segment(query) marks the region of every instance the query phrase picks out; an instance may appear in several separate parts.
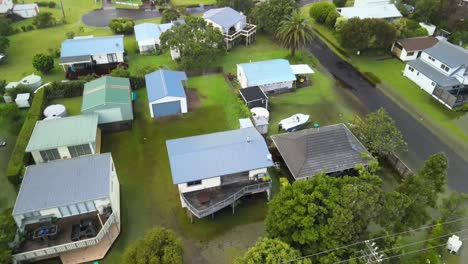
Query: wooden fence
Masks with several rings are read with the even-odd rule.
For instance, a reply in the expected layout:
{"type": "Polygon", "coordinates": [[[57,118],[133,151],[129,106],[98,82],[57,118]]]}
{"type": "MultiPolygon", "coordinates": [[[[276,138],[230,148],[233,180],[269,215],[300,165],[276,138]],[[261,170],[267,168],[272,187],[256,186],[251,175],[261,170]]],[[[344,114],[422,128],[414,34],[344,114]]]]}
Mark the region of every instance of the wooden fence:
{"type": "Polygon", "coordinates": [[[392,153],[392,154],[387,156],[387,159],[397,172],[403,177],[409,176],[409,175],[413,174],[412,170],[402,161],[398,155],[392,153]]]}
{"type": "Polygon", "coordinates": [[[200,76],[212,74],[223,73],[224,71],[223,67],[215,67],[211,68],[207,68],[192,70],[186,71],[187,78],[188,77],[200,76]]]}

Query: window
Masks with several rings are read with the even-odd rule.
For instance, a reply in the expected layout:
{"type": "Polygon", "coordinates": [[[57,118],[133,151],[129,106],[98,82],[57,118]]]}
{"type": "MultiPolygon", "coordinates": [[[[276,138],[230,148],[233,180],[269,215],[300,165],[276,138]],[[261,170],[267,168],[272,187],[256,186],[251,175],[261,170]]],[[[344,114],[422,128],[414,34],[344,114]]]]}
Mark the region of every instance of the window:
{"type": "Polygon", "coordinates": [[[413,68],[409,66],[408,69],[412,72],[414,72],[414,68],[413,68]]]}
{"type": "Polygon", "coordinates": [[[61,158],[57,149],[49,149],[51,150],[47,150],[39,151],[39,152],[44,162],[50,161],[52,160],[56,160],[61,158]]]}
{"type": "Polygon", "coordinates": [[[109,54],[107,55],[108,59],[109,64],[110,63],[113,63],[118,62],[117,57],[117,56],[114,52],[113,54],[109,54]]]}
{"type": "Polygon", "coordinates": [[[412,52],[408,52],[407,55],[408,56],[413,56],[414,54],[414,52],[410,51],[412,52]]]}
{"type": "Polygon", "coordinates": [[[436,85],[435,82],[431,82],[431,85],[434,86],[436,85]]]}
{"type": "Polygon", "coordinates": [[[444,71],[449,72],[450,68],[447,66],[443,64],[441,64],[441,67],[444,71]]]}
{"type": "Polygon", "coordinates": [[[199,185],[201,185],[202,181],[200,180],[195,181],[187,182],[187,187],[199,185]]]}
{"type": "Polygon", "coordinates": [[[428,55],[429,60],[433,61],[434,63],[435,61],[435,59],[433,57],[429,56],[428,55]]]}
{"type": "Polygon", "coordinates": [[[92,154],[91,148],[90,148],[89,144],[82,144],[84,145],[69,146],[68,149],[70,153],[71,157],[78,157],[80,156],[92,154]]]}

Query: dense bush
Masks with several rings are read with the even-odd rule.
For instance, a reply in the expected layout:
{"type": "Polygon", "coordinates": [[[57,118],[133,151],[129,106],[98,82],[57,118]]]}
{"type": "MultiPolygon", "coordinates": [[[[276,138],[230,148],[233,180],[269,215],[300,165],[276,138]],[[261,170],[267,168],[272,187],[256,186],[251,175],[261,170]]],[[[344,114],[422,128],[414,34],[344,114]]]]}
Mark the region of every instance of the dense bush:
{"type": "Polygon", "coordinates": [[[52,56],[44,54],[36,54],[33,58],[32,64],[35,69],[45,74],[50,72],[54,67],[54,60],[52,56]]]}
{"type": "Polygon", "coordinates": [[[296,2],[293,0],[270,0],[261,2],[252,9],[250,17],[257,26],[259,30],[272,34],[276,33],[277,30],[281,21],[283,21],[285,17],[290,15],[296,7],[296,2]]]}
{"type": "Polygon", "coordinates": [[[175,21],[185,14],[187,13],[185,8],[181,7],[171,7],[166,9],[162,12],[161,23],[170,23],[171,21],[175,21]]]}
{"type": "Polygon", "coordinates": [[[7,84],[6,80],[0,80],[0,94],[3,94],[5,92],[5,88],[7,84]]]}
{"type": "Polygon", "coordinates": [[[333,4],[337,7],[344,7],[347,1],[348,0],[333,0],[333,4]]]}
{"type": "Polygon", "coordinates": [[[335,25],[338,17],[340,17],[340,14],[336,11],[330,11],[327,16],[325,21],[325,25],[329,27],[330,28],[334,28],[335,25]]]}
{"type": "Polygon", "coordinates": [[[310,7],[309,12],[310,15],[317,23],[324,24],[329,13],[336,10],[336,8],[334,4],[327,2],[318,2],[320,3],[315,3],[310,7]]]}
{"type": "Polygon", "coordinates": [[[56,81],[47,86],[46,89],[46,98],[49,99],[57,98],[61,98],[65,97],[65,98],[81,96],[83,94],[84,86],[86,82],[87,81],[81,80],[73,80],[75,81],[61,82],[56,81]]]}
{"type": "Polygon", "coordinates": [[[146,87],[146,85],[145,78],[140,76],[130,76],[129,80],[130,80],[131,89],[133,90],[140,89],[146,87]]]}
{"type": "Polygon", "coordinates": [[[111,71],[110,75],[116,77],[121,77],[126,78],[130,77],[130,73],[129,73],[128,69],[122,68],[123,67],[118,67],[111,71]]]}
{"type": "Polygon", "coordinates": [[[73,31],[70,31],[66,32],[66,38],[69,39],[73,39],[75,36],[75,32],[73,31]]]}
{"type": "Polygon", "coordinates": [[[44,87],[36,92],[33,98],[32,104],[25,121],[20,131],[15,145],[8,164],[7,171],[7,177],[10,182],[14,184],[18,184],[21,182],[22,176],[21,174],[24,167],[29,161],[30,157],[30,154],[25,152],[26,147],[28,143],[35,125],[41,116],[46,103],[45,92],[44,87]]]}
{"type": "Polygon", "coordinates": [[[0,36],[0,53],[4,53],[10,45],[10,42],[8,38],[3,36],[0,36]]]}
{"type": "Polygon", "coordinates": [[[134,31],[135,22],[132,19],[128,18],[114,18],[116,19],[112,19],[109,23],[109,27],[115,35],[116,34],[120,34],[129,35],[133,33],[134,31]]]}
{"type": "Polygon", "coordinates": [[[344,24],[339,32],[341,36],[341,43],[345,48],[356,51],[361,51],[372,48],[373,49],[386,49],[396,40],[397,32],[396,27],[382,19],[365,19],[353,18],[348,20],[348,22],[344,24]]]}
{"type": "Polygon", "coordinates": [[[55,8],[57,4],[56,2],[52,1],[39,1],[41,2],[37,2],[37,5],[41,7],[55,8]]]}
{"type": "Polygon", "coordinates": [[[6,92],[5,90],[5,94],[10,95],[14,101],[15,97],[16,99],[17,94],[24,93],[28,93],[32,91],[26,86],[24,85],[19,84],[21,85],[17,85],[15,88],[9,89],[6,92]]]}
{"type": "Polygon", "coordinates": [[[33,25],[34,25],[38,28],[44,28],[51,27],[56,25],[56,21],[51,12],[40,12],[37,16],[33,18],[33,25]]]}
{"type": "Polygon", "coordinates": [[[12,123],[16,121],[21,117],[19,108],[18,108],[16,104],[12,103],[8,103],[6,104],[1,104],[0,107],[1,114],[0,119],[2,119],[8,122],[8,123],[12,123]]]}
{"type": "Polygon", "coordinates": [[[0,16],[0,36],[7,36],[12,34],[15,33],[13,27],[12,28],[12,23],[10,19],[6,18],[7,17],[0,16]]]}

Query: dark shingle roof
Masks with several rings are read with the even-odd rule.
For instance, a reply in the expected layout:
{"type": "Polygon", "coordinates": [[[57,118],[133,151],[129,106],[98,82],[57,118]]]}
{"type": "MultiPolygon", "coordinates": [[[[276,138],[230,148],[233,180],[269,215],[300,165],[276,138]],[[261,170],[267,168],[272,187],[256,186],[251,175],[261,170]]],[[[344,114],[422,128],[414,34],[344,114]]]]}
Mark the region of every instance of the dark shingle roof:
{"type": "Polygon", "coordinates": [[[434,37],[415,37],[417,38],[412,38],[402,39],[398,41],[401,45],[406,51],[417,51],[426,49],[431,47],[435,45],[438,41],[438,39],[434,37]]]}
{"type": "Polygon", "coordinates": [[[444,74],[440,71],[431,66],[427,63],[420,59],[415,60],[411,61],[410,62],[409,60],[408,65],[412,67],[436,83],[440,86],[444,87],[457,85],[461,84],[459,80],[456,78],[452,76],[448,76],[444,74]]]}
{"type": "Polygon", "coordinates": [[[367,164],[368,160],[362,157],[362,153],[370,154],[366,149],[344,124],[336,124],[315,129],[315,128],[271,136],[273,141],[287,165],[294,178],[297,179],[313,176],[321,172],[327,173],[331,173],[353,168],[358,164],[367,164]]]}
{"type": "Polygon", "coordinates": [[[268,99],[264,92],[257,86],[253,86],[255,87],[251,87],[240,89],[239,92],[246,103],[259,100],[264,100],[268,99]]]}

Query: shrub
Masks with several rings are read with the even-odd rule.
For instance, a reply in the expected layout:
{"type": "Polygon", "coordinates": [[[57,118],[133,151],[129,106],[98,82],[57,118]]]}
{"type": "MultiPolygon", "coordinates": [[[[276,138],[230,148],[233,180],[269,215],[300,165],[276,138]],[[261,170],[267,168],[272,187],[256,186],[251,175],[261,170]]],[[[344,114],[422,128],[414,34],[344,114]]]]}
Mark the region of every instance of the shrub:
{"type": "Polygon", "coordinates": [[[132,19],[128,18],[114,18],[116,19],[112,19],[109,23],[109,26],[113,33],[116,34],[123,34],[128,35],[133,33],[134,29],[135,23],[132,19]]]}
{"type": "Polygon", "coordinates": [[[5,88],[7,84],[6,80],[0,80],[0,94],[4,94],[5,90],[5,88]]]}
{"type": "Polygon", "coordinates": [[[4,36],[0,36],[0,53],[4,53],[8,48],[10,46],[10,42],[8,38],[4,36]]]}
{"type": "Polygon", "coordinates": [[[145,78],[141,76],[131,76],[129,77],[131,88],[132,90],[136,90],[142,88],[146,86],[145,78]]]}
{"type": "Polygon", "coordinates": [[[381,83],[381,82],[380,78],[375,75],[374,73],[370,72],[363,72],[364,77],[370,82],[374,85],[376,85],[380,83],[381,83]]]}
{"type": "Polygon", "coordinates": [[[33,25],[31,24],[30,24],[26,26],[27,31],[31,31],[35,29],[33,25]]]}
{"type": "Polygon", "coordinates": [[[122,68],[123,67],[119,67],[112,70],[110,75],[116,77],[122,77],[126,78],[130,77],[130,73],[129,73],[128,69],[122,68]]]}
{"type": "Polygon", "coordinates": [[[335,11],[330,11],[327,16],[325,21],[325,25],[329,27],[329,28],[333,28],[335,25],[337,18],[340,17],[339,13],[335,11]]]}
{"type": "Polygon", "coordinates": [[[7,177],[10,182],[14,184],[18,184],[21,182],[22,174],[23,167],[29,162],[30,155],[25,150],[30,138],[35,125],[41,116],[46,103],[45,96],[45,89],[43,88],[36,92],[33,98],[32,104],[25,121],[18,135],[18,137],[9,161],[7,168],[7,177]]]}
{"type": "Polygon", "coordinates": [[[49,73],[54,67],[54,60],[52,56],[44,54],[37,54],[33,57],[33,61],[32,63],[34,68],[39,71],[45,74],[45,73],[49,73]]]}
{"type": "Polygon", "coordinates": [[[2,104],[0,108],[1,112],[0,120],[1,119],[2,119],[10,123],[17,121],[20,117],[20,111],[16,104],[12,103],[7,103],[9,104],[2,104]]]}
{"type": "Polygon", "coordinates": [[[310,15],[316,22],[321,24],[325,23],[325,21],[328,15],[331,11],[335,11],[336,8],[335,8],[334,4],[327,2],[318,2],[320,3],[315,3],[311,6],[309,11],[310,15]]]}
{"type": "Polygon", "coordinates": [[[337,7],[344,7],[347,1],[348,0],[333,0],[333,4],[337,7]]]}
{"type": "Polygon", "coordinates": [[[468,112],[468,103],[466,103],[458,107],[454,108],[454,111],[459,112],[468,112]]]}
{"type": "Polygon", "coordinates": [[[6,92],[5,90],[5,94],[10,95],[14,101],[15,97],[16,99],[17,94],[24,93],[28,93],[32,91],[26,86],[24,85],[19,84],[21,85],[17,85],[15,88],[9,89],[6,92]]]}
{"type": "Polygon", "coordinates": [[[48,99],[59,98],[63,98],[63,97],[67,98],[81,96],[83,92],[86,81],[82,80],[76,80],[72,81],[64,82],[59,82],[57,81],[53,82],[48,86],[47,87],[46,94],[46,98],[48,99]]]}
{"type": "Polygon", "coordinates": [[[15,33],[13,27],[12,28],[12,23],[10,19],[6,18],[7,17],[0,16],[0,35],[3,36],[7,36],[12,34],[15,33]]]}
{"type": "Polygon", "coordinates": [[[339,32],[344,26],[348,21],[348,19],[344,17],[339,17],[336,19],[335,26],[335,30],[339,32]]]}
{"type": "Polygon", "coordinates": [[[38,28],[45,28],[54,26],[56,23],[56,21],[51,12],[41,12],[35,17],[34,18],[32,23],[38,28]]]}
{"type": "Polygon", "coordinates": [[[60,56],[60,49],[56,48],[48,48],[48,51],[49,55],[53,57],[54,58],[59,58],[60,56]]]}
{"type": "Polygon", "coordinates": [[[73,31],[70,31],[66,32],[66,35],[67,39],[73,39],[75,36],[75,32],[73,31]]]}
{"type": "Polygon", "coordinates": [[[57,4],[56,2],[52,1],[51,0],[48,4],[48,7],[51,8],[55,8],[57,4]]]}

